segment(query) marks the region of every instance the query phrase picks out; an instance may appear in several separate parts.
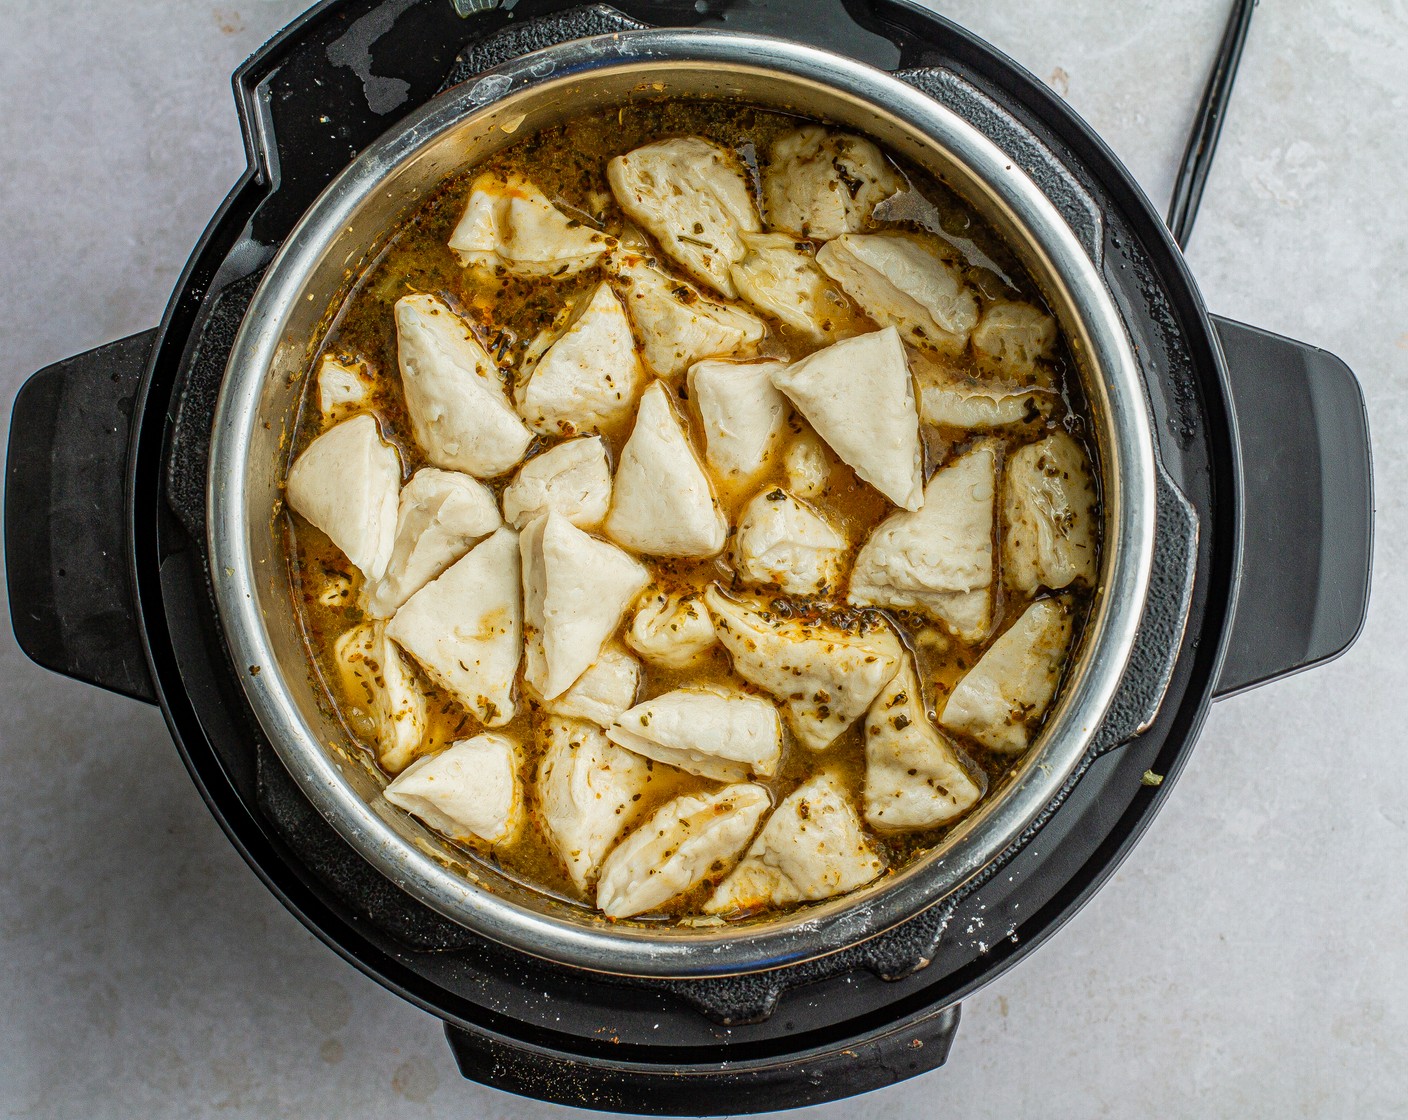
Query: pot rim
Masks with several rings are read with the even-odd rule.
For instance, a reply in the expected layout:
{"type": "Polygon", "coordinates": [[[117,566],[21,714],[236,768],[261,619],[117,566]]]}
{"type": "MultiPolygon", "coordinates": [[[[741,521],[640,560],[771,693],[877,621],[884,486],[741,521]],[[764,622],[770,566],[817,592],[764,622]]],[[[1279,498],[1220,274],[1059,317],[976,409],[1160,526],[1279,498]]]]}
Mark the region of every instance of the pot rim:
{"type": "Polygon", "coordinates": [[[519,904],[453,870],[398,832],[351,783],[305,719],[282,672],[239,672],[244,692],[273,748],[305,794],[351,846],[397,884],[440,913],[504,945],[556,962],[612,974],[680,978],[755,972],[826,955],[884,932],[945,898],[1023,838],[1081,769],[1126,667],[1148,590],[1153,558],[1155,498],[1153,439],[1140,373],[1114,301],[1076,236],[1041,189],[1008,156],[956,113],[884,71],[820,49],[777,38],[712,30],[670,29],[633,31],[572,41],[516,58],[436,97],[369,146],[327,187],[290,233],[259,285],[232,347],[215,412],[207,492],[210,565],[221,626],[236,666],[275,666],[278,661],[256,589],[253,534],[269,529],[268,508],[253,513],[246,469],[265,386],[279,352],[309,339],[289,339],[285,326],[291,309],[358,207],[394,173],[454,131],[499,114],[525,99],[546,96],[604,75],[701,68],[775,78],[850,99],[942,152],[1024,238],[1041,266],[1033,270],[1084,360],[1088,394],[1101,416],[1106,529],[1101,584],[1079,658],[1044,729],[1007,788],[959,825],[937,849],[876,884],[773,920],[717,928],[669,929],[564,916],[519,904]]]}

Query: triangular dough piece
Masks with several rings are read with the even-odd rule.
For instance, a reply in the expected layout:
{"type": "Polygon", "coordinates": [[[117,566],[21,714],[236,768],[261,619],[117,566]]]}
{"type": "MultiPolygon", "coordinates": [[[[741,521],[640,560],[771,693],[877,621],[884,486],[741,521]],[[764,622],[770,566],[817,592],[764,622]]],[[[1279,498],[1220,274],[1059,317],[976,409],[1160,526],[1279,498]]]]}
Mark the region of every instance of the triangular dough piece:
{"type": "Polygon", "coordinates": [[[516,712],[513,689],[523,645],[518,535],[506,527],[496,531],[402,605],[387,627],[387,634],[421,664],[431,678],[446,689],[487,727],[507,725],[516,712]]]}
{"type": "Polygon", "coordinates": [[[1069,606],[1060,599],[1042,599],[1030,605],[1018,620],[994,642],[952,691],[940,716],[941,725],[967,735],[992,750],[1003,753],[1024,752],[1056,692],[1072,636],[1072,620],[1069,606]]]}
{"type": "Polygon", "coordinates": [[[640,684],[641,670],[639,661],[617,643],[607,643],[597,660],[582,673],[570,688],[552,700],[543,702],[544,708],[552,714],[578,720],[586,720],[604,728],[608,726],[635,703],[640,684]]]}
{"type": "Polygon", "coordinates": [[[746,252],[739,235],[762,228],[749,187],[736,157],[722,147],[698,136],[660,140],[611,159],[607,166],[607,177],[615,198],[626,216],[653,235],[664,251],[697,280],[733,299],[737,294],[729,270],[746,252]]]}
{"type": "Polygon", "coordinates": [[[747,481],[761,472],[768,462],[786,419],[788,408],[786,399],[771,382],[771,374],[786,364],[777,360],[742,363],[707,360],[693,364],[688,373],[688,392],[700,416],[705,437],[705,458],[723,481],[747,481]]]}
{"type": "Polygon", "coordinates": [[[750,500],[741,514],[734,539],[733,552],[739,577],[751,584],[776,584],[787,595],[805,596],[826,595],[838,586],[847,548],[846,539],[818,513],[781,488],[769,486],[750,500]]]}
{"type": "Polygon", "coordinates": [[[881,523],[862,547],[853,566],[848,601],[854,604],[920,610],[939,620],[963,641],[982,641],[991,626],[991,587],[993,580],[992,536],[997,459],[993,447],[985,442],[936,472],[925,487],[923,507],[914,513],[896,513],[881,523]]]}
{"type": "Polygon", "coordinates": [[[697,594],[668,593],[653,587],[649,594],[642,596],[625,637],[627,644],[648,662],[665,668],[679,670],[688,668],[701,662],[717,643],[711,616],[703,601],[697,594]]]}
{"type": "Polygon", "coordinates": [[[329,355],[323,355],[318,368],[317,381],[319,409],[326,421],[340,420],[368,407],[372,397],[373,381],[364,363],[344,361],[329,355]]]}
{"type": "Polygon", "coordinates": [[[942,259],[908,233],[892,232],[875,234],[846,234],[828,243],[817,253],[817,262],[827,274],[837,281],[868,316],[883,326],[896,326],[912,344],[952,355],[963,354],[979,316],[977,297],[964,281],[959,266],[942,259]]]}
{"type": "Polygon", "coordinates": [[[594,432],[611,427],[627,418],[633,410],[645,378],[629,323],[618,298],[606,283],[600,283],[578,315],[527,371],[514,392],[520,413],[535,431],[555,436],[594,432]]]}
{"type": "Polygon", "coordinates": [[[972,334],[973,349],[979,365],[984,371],[1023,382],[1036,375],[1038,362],[1052,357],[1059,334],[1055,320],[1043,310],[1024,302],[999,300],[988,305],[972,334]]]}
{"type": "Polygon", "coordinates": [[[835,463],[834,457],[816,433],[808,429],[796,434],[788,443],[783,459],[785,476],[788,489],[800,498],[817,498],[823,495],[829,487],[835,463]]]}
{"type": "Polygon", "coordinates": [[[721,642],[732,656],[734,669],[742,678],[774,694],[782,703],[798,740],[813,751],[827,748],[860,717],[901,666],[903,648],[894,632],[883,623],[868,631],[844,630],[827,624],[766,615],[725,596],[716,586],[704,593],[721,642]]]}
{"type": "Polygon", "coordinates": [[[562,443],[528,460],[503,495],[504,518],[518,528],[553,509],[580,528],[591,529],[600,525],[610,506],[612,482],[605,444],[600,437],[586,437],[562,443]]]}
{"type": "Polygon", "coordinates": [[[658,268],[637,250],[621,249],[612,259],[623,301],[642,344],[642,356],[647,367],[659,377],[673,378],[701,359],[752,355],[767,331],[763,320],[739,308],[709,299],[689,283],[658,268]]]}
{"type": "Polygon", "coordinates": [[[621,841],[604,861],[597,888],[597,906],[610,918],[626,918],[653,910],[705,880],[714,870],[728,867],[748,843],[771,802],[766,788],[753,784],[735,784],[711,793],[686,794],[667,802],[621,841]]]}
{"type": "Polygon", "coordinates": [[[519,461],[534,437],[509,402],[499,370],[462,319],[436,296],[420,293],[404,296],[395,305],[398,359],[407,409],[415,437],[433,465],[487,478],[503,473],[519,461]]]}
{"type": "Polygon", "coordinates": [[[956,428],[968,433],[1026,423],[1036,423],[1049,416],[1060,401],[1058,394],[1052,389],[975,376],[965,362],[963,367],[929,359],[919,350],[911,353],[911,366],[918,387],[920,420],[926,424],[956,428]]]}
{"type": "Polygon", "coordinates": [[[721,781],[739,781],[751,775],[765,778],[774,775],[782,752],[781,722],[773,702],[732,689],[706,688],[682,688],[660,695],[627,710],[605,730],[609,739],[631,751],[697,775],[721,781]]]}
{"type": "Polygon", "coordinates": [[[886,865],[871,846],[843,789],[831,774],[819,774],[798,787],[773,812],[739,864],[703,907],[707,913],[728,913],[823,899],[845,893],[876,879],[886,865]]]}
{"type": "Polygon", "coordinates": [[[619,625],[626,610],[651,579],[645,567],[616,546],[588,535],[554,511],[527,525],[520,540],[527,640],[525,677],[545,700],[551,700],[567,690],[598,658],[604,644],[619,625]]]}
{"type": "Polygon", "coordinates": [[[349,712],[354,724],[365,720],[376,743],[377,760],[383,769],[393,774],[402,770],[412,761],[424,738],[427,727],[427,702],[414,673],[395,644],[386,637],[384,622],[365,622],[344,633],[334,644],[334,658],[342,677],[349,712]]]}
{"type": "Polygon", "coordinates": [[[729,271],[740,296],[753,307],[769,315],[818,344],[830,340],[837,328],[850,323],[852,316],[841,288],[821,270],[808,243],[786,234],[772,233],[744,234],[740,238],[747,252],[729,271]]]}
{"type": "Polygon", "coordinates": [[[288,471],[286,490],[289,506],[326,534],[369,581],[380,578],[390,557],[395,536],[397,500],[402,476],[398,451],[381,441],[376,421],[368,414],[361,414],[339,424],[313,440],[288,471]]]}
{"type": "Polygon", "coordinates": [[[502,178],[486,172],[475,179],[465,211],[447,243],[466,266],[491,274],[502,270],[513,275],[532,277],[558,277],[572,275],[597,263],[608,247],[607,237],[558,210],[531,181],[514,173],[502,178]]]}
{"type": "Polygon", "coordinates": [[[1095,530],[1097,497],[1085,452],[1069,434],[1059,431],[1036,443],[1021,447],[1006,458],[1003,509],[1004,514],[1003,561],[1006,578],[1010,586],[1029,594],[1042,586],[1056,591],[1077,582],[1094,585],[1097,554],[1095,530]]]}
{"type": "Polygon", "coordinates": [[[766,214],[770,227],[826,241],[864,228],[876,205],[904,187],[904,181],[873,142],[852,134],[832,132],[815,124],[784,134],[772,143],[762,178],[766,214]]]}
{"type": "Polygon", "coordinates": [[[479,839],[498,846],[510,843],[519,835],[526,816],[523,790],[519,775],[521,752],[518,743],[504,734],[487,733],[454,743],[445,750],[412,763],[383,791],[386,800],[420,818],[430,827],[456,841],[479,839]]]}
{"type": "Polygon", "coordinates": [[[371,589],[366,614],[380,618],[390,617],[402,603],[502,523],[492,493],[477,480],[462,473],[422,467],[401,490],[393,550],[383,578],[371,589]]]}
{"type": "Polygon", "coordinates": [[[863,792],[865,819],[874,828],[883,830],[926,829],[949,823],[966,813],[981,797],[983,789],[964,766],[953,744],[930,722],[925,710],[918,678],[908,657],[904,667],[876,698],[867,715],[865,726],[866,771],[863,792]]]}
{"type": "Polygon", "coordinates": [[[843,340],[771,373],[773,383],[789,398],[827,444],[861,478],[904,509],[916,510],[922,502],[922,453],[913,388],[903,344],[893,327],[843,340]]]}
{"type": "Polygon", "coordinates": [[[728,525],[717,504],[707,476],[662,383],[656,382],[644,393],[633,431],[621,452],[614,483],[612,506],[603,527],[607,534],[631,550],[654,556],[705,557],[717,554],[724,546],[728,525]]]}
{"type": "Polygon", "coordinates": [[[537,773],[537,797],[545,830],[577,888],[585,893],[606,856],[618,839],[639,817],[644,795],[653,778],[652,766],[644,758],[609,741],[597,726],[571,719],[548,720],[543,732],[546,744],[537,773]]]}
{"type": "Polygon", "coordinates": [[[969,383],[957,380],[949,382],[930,381],[921,385],[919,395],[921,420],[931,425],[952,427],[968,432],[988,430],[1039,419],[1048,414],[1058,398],[1054,392],[1038,389],[1021,389],[1007,385],[990,383],[969,383]]]}

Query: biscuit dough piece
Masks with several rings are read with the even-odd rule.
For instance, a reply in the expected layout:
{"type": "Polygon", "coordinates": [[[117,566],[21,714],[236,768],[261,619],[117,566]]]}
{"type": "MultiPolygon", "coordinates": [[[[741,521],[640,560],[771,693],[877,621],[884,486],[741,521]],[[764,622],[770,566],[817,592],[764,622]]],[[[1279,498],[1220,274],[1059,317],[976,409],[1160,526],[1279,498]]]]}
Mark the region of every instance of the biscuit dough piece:
{"type": "Polygon", "coordinates": [[[520,832],[526,817],[523,786],[519,778],[521,751],[516,741],[500,733],[486,733],[455,743],[435,755],[423,757],[406,768],[384,791],[385,800],[419,817],[428,826],[456,841],[479,839],[494,845],[510,844],[520,832]]]}
{"type": "Polygon", "coordinates": [[[846,339],[772,372],[771,378],[842,461],[899,507],[910,510],[918,509],[923,499],[922,454],[914,392],[904,347],[895,328],[890,328],[846,339]]]}
{"type": "Polygon", "coordinates": [[[638,561],[611,543],[590,536],[556,512],[550,512],[526,526],[520,538],[526,635],[525,679],[546,700],[551,701],[567,690],[599,657],[606,642],[618,627],[626,610],[649,581],[649,573],[638,561]]]}
{"type": "Polygon", "coordinates": [[[536,792],[545,831],[578,890],[586,892],[610,849],[639,816],[642,796],[653,778],[647,760],[610,742],[597,726],[570,719],[549,720],[542,735],[547,742],[537,771],[536,792]]]}
{"type": "Polygon", "coordinates": [[[404,296],[395,305],[398,362],[412,433],[432,465],[487,479],[509,470],[523,457],[533,437],[510,403],[499,370],[463,320],[436,296],[420,293],[404,296]]]}
{"type": "Polygon", "coordinates": [[[919,610],[941,622],[964,641],[980,641],[991,627],[991,589],[995,572],[992,539],[997,456],[991,444],[983,443],[934,473],[924,491],[924,504],[918,511],[894,514],[877,526],[859,552],[852,570],[848,602],[860,605],[919,610]]]}
{"type": "Polygon", "coordinates": [[[873,142],[852,134],[834,132],[816,125],[808,125],[779,137],[772,145],[763,174],[764,209],[770,227],[825,241],[864,229],[877,204],[904,188],[904,181],[873,142]]]}
{"type": "Polygon", "coordinates": [[[598,527],[609,509],[612,490],[611,472],[605,445],[600,437],[583,437],[559,444],[529,459],[503,493],[504,519],[519,529],[549,511],[555,511],[580,528],[589,530],[598,527]]]}
{"type": "Polygon", "coordinates": [[[704,593],[721,642],[732,657],[734,671],[746,680],[773,694],[781,703],[798,741],[811,750],[824,750],[867,710],[874,698],[899,669],[904,651],[898,638],[884,622],[868,630],[844,630],[828,624],[767,615],[756,606],[728,598],[715,586],[704,593]]]}
{"type": "Polygon", "coordinates": [[[1094,584],[1097,554],[1095,532],[1097,498],[1089,463],[1081,446],[1068,434],[1058,431],[1037,443],[1024,446],[1011,453],[1006,461],[1003,495],[1005,530],[1002,553],[1006,581],[1013,587],[1028,594],[1043,586],[1056,591],[1076,583],[1094,584]]]}
{"type": "Polygon", "coordinates": [[[624,712],[605,732],[610,740],[639,754],[695,774],[720,781],[740,781],[749,776],[770,777],[775,773],[782,751],[781,722],[773,702],[732,689],[703,687],[677,689],[646,701],[624,712]]]}
{"type": "Polygon", "coordinates": [[[819,774],[798,787],[773,812],[739,864],[703,907],[707,913],[728,913],[823,899],[850,891],[878,877],[885,865],[865,836],[859,819],[839,783],[829,774],[819,774]]]}
{"type": "Polygon", "coordinates": [[[762,319],[736,306],[708,298],[694,286],[660,268],[639,250],[624,248],[613,255],[612,265],[622,301],[641,341],[641,354],[647,369],[659,377],[674,378],[702,359],[752,356],[768,330],[762,319]]]}
{"type": "Polygon", "coordinates": [[[501,270],[511,275],[527,277],[558,277],[572,275],[597,263],[608,248],[608,238],[557,209],[530,180],[514,173],[502,178],[486,172],[474,179],[466,209],[447,243],[464,265],[488,277],[501,270]]]}
{"type": "Polygon", "coordinates": [[[978,801],[983,791],[959,758],[956,748],[930,721],[924,708],[919,680],[908,658],[904,667],[880,693],[867,713],[864,734],[866,765],[863,793],[865,821],[879,830],[928,829],[955,821],[978,801]]]}
{"type": "Polygon", "coordinates": [[[541,334],[529,354],[525,355],[514,397],[519,411],[532,430],[553,436],[593,433],[621,422],[631,415],[646,378],[625,311],[609,285],[603,282],[593,292],[559,335],[541,334]]]}
{"type": "Polygon", "coordinates": [[[346,695],[352,698],[351,708],[354,715],[360,714],[370,722],[375,741],[378,764],[392,775],[402,770],[411,762],[424,739],[427,728],[427,702],[414,673],[393,641],[387,638],[383,621],[361,623],[344,633],[334,644],[334,658],[342,677],[346,695]]]}
{"type": "Polygon", "coordinates": [[[312,441],[288,470],[286,493],[289,506],[328,536],[370,582],[382,577],[394,545],[401,474],[400,458],[395,448],[382,442],[376,420],[369,414],[363,413],[342,422],[312,441]]]}
{"type": "Polygon", "coordinates": [[[700,558],[718,554],[725,542],[728,524],[716,500],[709,480],[662,383],[656,382],[643,395],[635,426],[621,453],[614,482],[612,505],[603,526],[606,534],[630,550],[648,555],[700,558]]]}
{"type": "Polygon", "coordinates": [[[484,485],[468,475],[429,467],[420,469],[400,491],[393,549],[383,577],[370,590],[366,613],[372,617],[389,618],[402,603],[503,523],[492,494],[484,485]]]}
{"type": "Polygon", "coordinates": [[[825,245],[817,254],[817,262],[877,324],[897,327],[909,343],[921,348],[930,347],[944,354],[962,355],[979,320],[979,304],[957,266],[941,258],[909,234],[895,232],[874,234],[846,234],[825,245]]]}
{"type": "Polygon", "coordinates": [[[680,795],[662,806],[622,840],[604,861],[597,887],[597,906],[611,918],[625,918],[652,911],[700,883],[716,867],[730,864],[750,841],[771,800],[765,787],[741,782],[710,793],[680,795]]]}
{"type": "Polygon", "coordinates": [[[487,727],[504,726],[515,714],[514,684],[523,651],[523,638],[518,534],[503,526],[409,598],[387,625],[387,634],[425,669],[428,675],[487,727]]]}
{"type": "Polygon", "coordinates": [[[746,252],[740,235],[760,230],[761,223],[737,158],[718,145],[696,136],[659,140],[608,161],[607,177],[615,198],[628,218],[647,231],[690,276],[732,299],[738,294],[729,270],[746,252]]]}
{"type": "Polygon", "coordinates": [[[1072,621],[1069,607],[1059,599],[1041,599],[1031,605],[1011,627],[998,638],[954,688],[939,718],[944,727],[968,735],[993,751],[1015,755],[1026,750],[1057,689],[1072,635],[1072,621]]]}

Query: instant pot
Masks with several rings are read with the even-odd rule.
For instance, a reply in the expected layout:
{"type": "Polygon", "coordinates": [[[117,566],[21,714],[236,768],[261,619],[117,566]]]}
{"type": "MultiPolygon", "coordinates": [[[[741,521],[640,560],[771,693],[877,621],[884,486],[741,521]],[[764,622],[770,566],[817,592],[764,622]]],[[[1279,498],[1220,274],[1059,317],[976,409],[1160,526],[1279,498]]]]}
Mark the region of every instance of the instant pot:
{"type": "Polygon", "coordinates": [[[320,938],[378,981],[441,1018],[464,1076],[522,1094],[588,1107],[659,1113],[728,1113],[792,1107],[864,1092],[943,1064],[963,1000],[1052,934],[1113,871],[1174,785],[1212,701],[1335,657],[1358,635],[1367,602],[1372,519],[1368,432],[1357,381],[1332,354],[1208,314],[1175,243],[1128,174],[1081,121],[1027,72],[950,23],[900,0],[721,0],[574,6],[551,0],[348,0],[320,5],[259,51],[233,79],[250,163],[196,247],[160,326],[37,372],[15,400],[7,470],[5,545],[13,625],[22,648],[41,665],[160,706],[193,779],[236,847],[274,893],[320,938]],[[683,95],[733,96],[862,129],[937,172],[1009,238],[1073,340],[1096,420],[1107,520],[1101,591],[1077,665],[1039,744],[1002,793],[929,855],[879,885],[775,922],[720,932],[619,928],[545,904],[484,867],[454,874],[431,834],[374,812],[370,773],[323,747],[329,733],[278,599],[288,591],[270,527],[284,427],[318,319],[396,213],[453,169],[526,132],[612,99],[683,95]]]}

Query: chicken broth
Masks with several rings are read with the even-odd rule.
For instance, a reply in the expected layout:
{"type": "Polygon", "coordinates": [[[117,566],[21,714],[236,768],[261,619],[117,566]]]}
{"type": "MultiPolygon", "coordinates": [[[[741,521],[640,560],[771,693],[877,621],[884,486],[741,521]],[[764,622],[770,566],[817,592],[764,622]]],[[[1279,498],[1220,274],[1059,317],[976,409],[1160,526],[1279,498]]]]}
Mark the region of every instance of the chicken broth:
{"type": "Polygon", "coordinates": [[[709,100],[651,102],[572,119],[451,178],[393,230],[354,281],[313,349],[291,455],[283,520],[293,597],[314,676],[351,738],[393,779],[387,797],[520,882],[620,919],[724,922],[772,915],[893,873],[997,794],[1043,723],[1076,647],[1094,594],[1100,515],[1083,399],[1056,325],[1007,246],[954,193],[868,143],[793,116],[709,100]],[[572,443],[581,472],[611,472],[599,517],[580,506],[600,496],[515,483],[522,465],[572,443]],[[763,449],[751,466],[731,473],[719,467],[740,426],[723,410],[755,397],[775,411],[763,449]],[[478,593],[521,556],[529,616],[516,627],[516,582],[501,628],[488,614],[470,624],[478,593]],[[600,671],[639,676],[613,708],[551,712],[600,671]],[[476,643],[529,642],[527,662],[508,670],[507,691],[485,694],[476,643]],[[471,448],[437,434],[437,423],[494,424],[471,448]],[[807,695],[773,682],[778,665],[801,681],[830,672],[835,681],[807,695]],[[567,403],[533,397],[533,385],[568,376],[567,403]],[[576,593],[586,620],[543,612],[576,593]],[[375,418],[353,450],[333,458],[329,438],[354,448],[353,422],[375,418]],[[517,488],[540,500],[512,531],[517,488]],[[657,305],[685,324],[674,336],[649,316],[657,305]],[[702,648],[685,653],[673,631],[697,630],[702,648]],[[431,391],[414,387],[441,367],[454,371],[431,391]],[[630,506],[664,505],[658,526],[630,506]],[[488,394],[456,404],[470,380],[488,394]],[[680,359],[694,333],[715,336],[680,359]],[[567,663],[565,689],[543,687],[567,663]]]}

